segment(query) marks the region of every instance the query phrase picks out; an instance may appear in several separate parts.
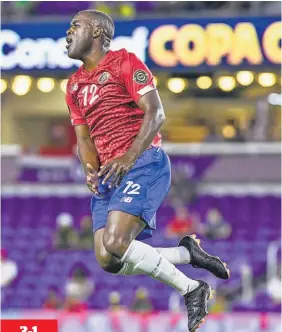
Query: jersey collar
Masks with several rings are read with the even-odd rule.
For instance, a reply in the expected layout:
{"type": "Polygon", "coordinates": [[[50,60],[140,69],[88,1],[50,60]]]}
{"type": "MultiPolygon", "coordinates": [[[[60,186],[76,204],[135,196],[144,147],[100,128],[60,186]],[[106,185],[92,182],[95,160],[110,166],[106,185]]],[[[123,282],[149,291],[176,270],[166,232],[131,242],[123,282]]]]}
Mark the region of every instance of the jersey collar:
{"type": "Polygon", "coordinates": [[[109,50],[95,68],[90,72],[85,69],[84,65],[83,64],[81,68],[83,73],[87,75],[91,74],[99,69],[108,59],[112,53],[113,52],[109,50]]]}

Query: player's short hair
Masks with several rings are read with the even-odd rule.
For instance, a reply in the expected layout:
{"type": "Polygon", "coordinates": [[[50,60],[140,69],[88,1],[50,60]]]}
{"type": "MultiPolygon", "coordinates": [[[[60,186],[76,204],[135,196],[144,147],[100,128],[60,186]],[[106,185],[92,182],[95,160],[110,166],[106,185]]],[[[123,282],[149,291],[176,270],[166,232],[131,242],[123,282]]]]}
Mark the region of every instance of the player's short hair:
{"type": "Polygon", "coordinates": [[[90,10],[84,10],[78,13],[85,13],[83,12],[90,14],[93,18],[94,21],[97,21],[97,17],[99,23],[103,29],[104,39],[104,45],[105,47],[109,47],[110,45],[110,43],[114,36],[115,26],[113,21],[111,17],[107,14],[103,12],[97,10],[93,10],[89,9],[90,10]]]}

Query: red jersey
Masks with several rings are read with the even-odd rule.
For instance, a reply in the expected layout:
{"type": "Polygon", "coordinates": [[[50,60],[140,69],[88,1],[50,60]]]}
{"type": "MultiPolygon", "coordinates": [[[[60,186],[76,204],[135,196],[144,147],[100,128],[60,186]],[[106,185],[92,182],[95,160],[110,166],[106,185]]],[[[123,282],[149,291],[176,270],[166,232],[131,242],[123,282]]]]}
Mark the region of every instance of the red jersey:
{"type": "MultiPolygon", "coordinates": [[[[82,65],[70,78],[67,85],[66,101],[70,112],[71,121],[73,125],[82,125],[86,124],[89,128],[91,138],[95,144],[101,164],[105,164],[111,160],[127,152],[138,133],[144,116],[144,111],[139,108],[137,103],[141,96],[156,88],[153,81],[153,75],[144,63],[137,58],[133,53],[129,53],[124,49],[117,51],[109,51],[98,65],[93,71],[87,72],[82,65]]],[[[151,144],[154,146],[161,146],[161,137],[158,133],[151,144]]]]}

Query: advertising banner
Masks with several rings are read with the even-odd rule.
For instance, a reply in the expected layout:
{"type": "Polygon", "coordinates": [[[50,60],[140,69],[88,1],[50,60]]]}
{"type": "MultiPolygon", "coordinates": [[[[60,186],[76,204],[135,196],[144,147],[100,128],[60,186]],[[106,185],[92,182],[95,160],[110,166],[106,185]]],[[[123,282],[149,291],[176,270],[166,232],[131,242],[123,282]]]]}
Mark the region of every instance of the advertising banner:
{"type": "MultiPolygon", "coordinates": [[[[36,165],[22,166],[19,171],[18,180],[19,182],[40,183],[85,183],[85,176],[79,160],[74,157],[68,165],[60,165],[59,161],[52,166],[36,165]]],[[[173,173],[181,174],[181,177],[188,180],[189,179],[197,181],[201,179],[208,167],[212,164],[216,157],[212,156],[200,156],[196,157],[182,156],[172,156],[171,159],[173,173]]]]}
{"type": "MultiPolygon", "coordinates": [[[[195,183],[201,181],[212,183],[263,183],[276,184],[281,182],[281,155],[230,155],[219,156],[211,153],[211,155],[183,156],[178,156],[174,155],[170,156],[172,172],[172,180],[185,184],[189,181],[195,183]]],[[[65,183],[72,183],[81,184],[85,183],[85,176],[78,157],[69,158],[69,162],[64,163],[59,159],[49,164],[46,157],[41,163],[32,164],[19,164],[17,181],[24,183],[48,183],[52,184],[65,183]]],[[[2,173],[2,181],[6,180],[4,174],[9,174],[11,167],[6,170],[7,165],[3,162],[2,173]]]]}
{"type": "MultiPolygon", "coordinates": [[[[189,18],[167,19],[144,19],[128,21],[117,21],[114,39],[112,43],[112,50],[124,48],[134,53],[148,65],[153,70],[163,70],[177,72],[181,71],[190,72],[204,72],[224,69],[233,70],[247,68],[252,69],[281,67],[281,22],[279,16],[259,18],[225,18],[193,19],[189,18]]],[[[66,54],[65,41],[66,32],[69,27],[69,22],[42,22],[38,23],[23,23],[3,24],[1,34],[1,62],[3,72],[25,72],[29,71],[50,72],[56,68],[56,72],[61,71],[73,71],[82,63],[68,58],[66,54]]]]}

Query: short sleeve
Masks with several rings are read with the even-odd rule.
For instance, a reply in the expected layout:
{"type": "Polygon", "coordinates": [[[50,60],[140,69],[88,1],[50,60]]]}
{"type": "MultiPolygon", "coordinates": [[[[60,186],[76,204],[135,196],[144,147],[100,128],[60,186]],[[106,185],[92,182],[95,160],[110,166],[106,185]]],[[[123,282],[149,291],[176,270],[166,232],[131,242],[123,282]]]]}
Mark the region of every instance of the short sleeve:
{"type": "Polygon", "coordinates": [[[140,98],[147,93],[151,91],[156,89],[151,71],[148,68],[140,59],[138,59],[136,55],[132,53],[128,53],[124,59],[122,65],[122,70],[123,80],[126,87],[129,93],[133,100],[137,103],[140,98]]]}
{"type": "Polygon", "coordinates": [[[67,86],[66,97],[66,101],[69,111],[72,125],[74,126],[79,125],[85,125],[86,123],[86,121],[81,112],[79,108],[75,102],[73,97],[69,90],[69,83],[67,86]]]}

